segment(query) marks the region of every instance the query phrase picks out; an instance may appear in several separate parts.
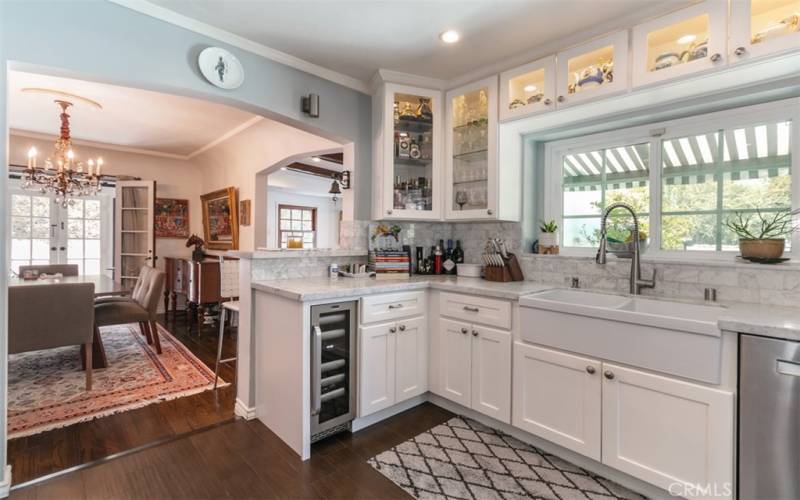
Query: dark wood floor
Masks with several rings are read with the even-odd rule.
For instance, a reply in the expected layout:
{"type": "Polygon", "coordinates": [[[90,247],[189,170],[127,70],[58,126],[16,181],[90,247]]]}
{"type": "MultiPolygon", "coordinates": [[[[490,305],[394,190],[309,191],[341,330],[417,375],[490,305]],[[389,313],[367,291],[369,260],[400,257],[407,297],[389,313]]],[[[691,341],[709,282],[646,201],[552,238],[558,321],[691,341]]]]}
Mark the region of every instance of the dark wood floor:
{"type": "Polygon", "coordinates": [[[304,463],[281,441],[257,420],[247,421],[241,419],[132,454],[62,476],[37,485],[12,491],[11,499],[159,499],[163,498],[220,499],[280,498],[375,499],[408,498],[407,494],[367,464],[367,459],[451,418],[453,414],[428,403],[415,408],[356,433],[333,436],[312,446],[312,459],[304,463]]]}
{"type": "MultiPolygon", "coordinates": [[[[39,477],[79,465],[89,463],[121,452],[177,436],[226,421],[232,420],[234,416],[235,388],[233,382],[230,386],[148,406],[138,409],[26,437],[10,440],[8,444],[8,460],[12,468],[13,483],[17,485],[39,477]]],[[[196,328],[190,336],[187,331],[184,317],[179,315],[175,322],[171,316],[166,324],[163,317],[158,321],[163,325],[201,360],[213,369],[216,356],[218,326],[204,326],[199,336],[196,328]]],[[[226,335],[223,350],[223,358],[235,356],[235,342],[233,335],[226,335]]],[[[221,368],[221,377],[230,382],[234,381],[234,363],[221,368]]]]}

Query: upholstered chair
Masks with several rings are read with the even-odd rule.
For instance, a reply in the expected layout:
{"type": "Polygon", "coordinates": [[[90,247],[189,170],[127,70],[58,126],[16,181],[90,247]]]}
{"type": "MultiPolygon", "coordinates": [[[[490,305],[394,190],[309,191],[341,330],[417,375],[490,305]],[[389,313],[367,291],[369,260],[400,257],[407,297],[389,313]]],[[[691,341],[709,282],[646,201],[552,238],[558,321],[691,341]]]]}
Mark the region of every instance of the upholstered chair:
{"type": "Polygon", "coordinates": [[[153,268],[149,266],[142,266],[139,275],[129,296],[117,295],[100,296],[95,298],[95,304],[122,301],[133,301],[132,297],[137,294],[147,275],[153,268]]]}
{"type": "Polygon", "coordinates": [[[143,329],[149,344],[154,343],[158,354],[162,352],[156,321],[156,314],[165,283],[165,272],[147,266],[147,271],[140,275],[141,284],[133,290],[130,300],[109,301],[95,304],[95,321],[98,327],[104,326],[133,323],[139,323],[143,329]]]}
{"type": "Polygon", "coordinates": [[[50,275],[60,273],[64,276],[79,276],[79,269],[77,264],[50,264],[48,265],[27,265],[19,266],[19,275],[23,276],[24,272],[29,271],[34,271],[38,274],[46,274],[50,275]]]}
{"type": "Polygon", "coordinates": [[[94,295],[94,283],[55,283],[44,285],[14,286],[8,288],[8,323],[9,327],[8,352],[11,354],[76,345],[80,345],[85,362],[86,378],[86,390],[92,390],[92,351],[94,319],[93,301],[94,295]]]}

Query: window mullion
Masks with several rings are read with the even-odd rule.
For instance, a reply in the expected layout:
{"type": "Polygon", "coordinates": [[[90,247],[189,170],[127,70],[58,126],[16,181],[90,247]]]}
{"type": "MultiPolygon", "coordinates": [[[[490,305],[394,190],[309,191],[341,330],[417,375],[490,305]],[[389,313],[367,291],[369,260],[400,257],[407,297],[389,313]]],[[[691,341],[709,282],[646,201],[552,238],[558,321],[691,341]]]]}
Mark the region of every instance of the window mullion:
{"type": "Polygon", "coordinates": [[[717,185],[716,222],[715,227],[715,245],[716,251],[722,251],[722,229],[723,205],[724,187],[723,183],[724,169],[724,147],[726,138],[723,128],[717,132],[720,137],[717,146],[717,160],[715,163],[715,178],[717,185]]]}
{"type": "Polygon", "coordinates": [[[661,228],[662,206],[661,202],[662,188],[661,184],[662,166],[662,142],[659,137],[654,137],[650,140],[649,171],[649,176],[650,190],[649,188],[650,202],[649,206],[650,212],[650,236],[652,247],[661,251],[661,228]]]}

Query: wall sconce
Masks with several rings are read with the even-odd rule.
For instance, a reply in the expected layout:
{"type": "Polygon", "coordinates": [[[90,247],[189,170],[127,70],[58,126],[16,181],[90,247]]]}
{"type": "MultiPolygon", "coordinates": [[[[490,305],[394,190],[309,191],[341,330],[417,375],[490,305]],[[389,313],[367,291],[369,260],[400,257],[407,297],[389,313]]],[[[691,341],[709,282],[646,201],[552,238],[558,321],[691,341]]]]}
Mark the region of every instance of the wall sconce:
{"type": "Polygon", "coordinates": [[[341,188],[344,189],[350,189],[351,187],[351,171],[345,170],[343,170],[340,175],[340,179],[341,188]]]}
{"type": "Polygon", "coordinates": [[[319,95],[317,94],[311,93],[307,96],[302,97],[302,111],[311,117],[315,118],[319,117],[319,95]]]}

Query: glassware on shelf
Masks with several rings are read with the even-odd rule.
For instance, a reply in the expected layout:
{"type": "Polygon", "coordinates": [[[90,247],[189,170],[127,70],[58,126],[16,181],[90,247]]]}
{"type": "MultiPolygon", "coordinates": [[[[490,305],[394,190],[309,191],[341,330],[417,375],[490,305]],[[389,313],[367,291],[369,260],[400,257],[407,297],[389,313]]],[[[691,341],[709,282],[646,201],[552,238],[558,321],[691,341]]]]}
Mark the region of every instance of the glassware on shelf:
{"type": "Polygon", "coordinates": [[[433,117],[433,113],[430,104],[430,98],[420,97],[419,99],[419,103],[416,110],[416,117],[424,121],[432,122],[433,117]]]}
{"type": "Polygon", "coordinates": [[[455,195],[455,202],[459,207],[460,210],[463,210],[463,206],[468,203],[469,197],[468,199],[468,194],[466,191],[460,190],[462,191],[457,191],[455,195]]]}

